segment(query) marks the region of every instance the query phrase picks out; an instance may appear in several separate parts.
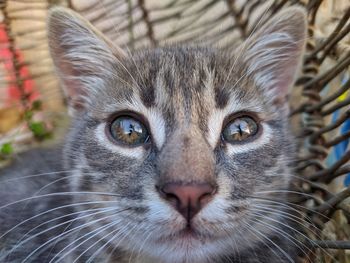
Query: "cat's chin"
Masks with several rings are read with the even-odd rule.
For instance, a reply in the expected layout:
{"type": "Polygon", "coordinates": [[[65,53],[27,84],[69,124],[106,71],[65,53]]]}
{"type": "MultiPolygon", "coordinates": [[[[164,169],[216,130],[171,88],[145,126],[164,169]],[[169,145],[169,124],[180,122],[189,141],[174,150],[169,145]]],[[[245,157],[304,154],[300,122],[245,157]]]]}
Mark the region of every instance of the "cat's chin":
{"type": "Polygon", "coordinates": [[[171,238],[167,241],[159,242],[155,242],[152,250],[147,251],[148,254],[155,259],[155,262],[170,263],[185,263],[183,262],[200,263],[213,262],[213,259],[219,255],[229,254],[230,253],[228,249],[220,246],[220,241],[208,238],[202,238],[188,234],[181,234],[175,238],[171,238]]]}
{"type": "Polygon", "coordinates": [[[213,235],[203,234],[191,228],[187,227],[177,232],[167,235],[163,235],[157,238],[150,238],[147,242],[143,244],[142,251],[151,259],[150,262],[160,263],[185,263],[189,262],[194,263],[205,263],[214,262],[215,257],[219,256],[232,254],[232,247],[227,247],[222,241],[226,238],[213,235]]]}

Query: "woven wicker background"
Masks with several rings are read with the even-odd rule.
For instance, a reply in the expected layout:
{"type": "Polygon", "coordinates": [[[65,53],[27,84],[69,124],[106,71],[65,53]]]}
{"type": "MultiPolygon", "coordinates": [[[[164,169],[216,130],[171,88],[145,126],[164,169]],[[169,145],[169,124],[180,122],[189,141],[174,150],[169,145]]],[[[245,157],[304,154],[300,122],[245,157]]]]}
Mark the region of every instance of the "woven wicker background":
{"type": "Polygon", "coordinates": [[[65,126],[66,113],[64,100],[57,80],[53,73],[52,62],[48,54],[45,25],[47,10],[54,5],[63,5],[73,9],[87,18],[111,39],[123,47],[131,50],[144,46],[155,46],[171,42],[195,42],[232,49],[252,32],[256,26],[263,23],[279,10],[290,5],[302,5],[309,11],[309,35],[303,70],[293,90],[291,101],[293,126],[297,135],[300,150],[296,176],[301,177],[295,184],[295,191],[299,193],[292,197],[294,207],[300,211],[300,217],[304,222],[306,238],[302,241],[305,245],[305,251],[309,251],[308,262],[350,262],[350,162],[350,4],[349,0],[272,0],[268,1],[256,0],[108,0],[0,0],[0,160],[9,160],[14,153],[56,136],[60,127],[65,126]]]}

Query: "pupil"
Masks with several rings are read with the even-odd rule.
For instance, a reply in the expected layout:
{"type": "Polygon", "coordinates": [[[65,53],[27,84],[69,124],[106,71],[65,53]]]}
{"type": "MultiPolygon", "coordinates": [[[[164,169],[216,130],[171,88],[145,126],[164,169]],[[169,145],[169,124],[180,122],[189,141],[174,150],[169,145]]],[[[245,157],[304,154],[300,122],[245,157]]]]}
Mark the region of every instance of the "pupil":
{"type": "Polygon", "coordinates": [[[238,131],[241,136],[243,135],[242,124],[238,125],[238,131]]]}
{"type": "Polygon", "coordinates": [[[129,126],[129,137],[133,132],[135,130],[133,125],[131,123],[129,126]]]}

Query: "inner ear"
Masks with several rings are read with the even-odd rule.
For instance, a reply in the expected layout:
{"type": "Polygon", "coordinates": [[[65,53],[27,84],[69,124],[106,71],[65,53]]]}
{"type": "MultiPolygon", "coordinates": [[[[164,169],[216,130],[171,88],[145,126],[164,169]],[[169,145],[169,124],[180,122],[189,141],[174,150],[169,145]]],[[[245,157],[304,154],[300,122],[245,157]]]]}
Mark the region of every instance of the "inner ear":
{"type": "Polygon", "coordinates": [[[64,91],[69,102],[69,106],[76,111],[80,111],[85,108],[94,94],[99,93],[107,79],[117,74],[116,64],[117,64],[126,57],[125,53],[118,47],[114,45],[107,39],[94,27],[89,22],[79,15],[68,9],[60,7],[51,8],[48,18],[48,39],[50,52],[58,75],[63,85],[64,91]]]}
{"type": "Polygon", "coordinates": [[[273,102],[278,104],[285,103],[291,85],[293,85],[294,81],[303,57],[306,38],[306,11],[300,8],[290,7],[279,13],[245,42],[241,45],[239,59],[245,66],[247,76],[253,79],[257,87],[261,88],[264,92],[273,102]]]}

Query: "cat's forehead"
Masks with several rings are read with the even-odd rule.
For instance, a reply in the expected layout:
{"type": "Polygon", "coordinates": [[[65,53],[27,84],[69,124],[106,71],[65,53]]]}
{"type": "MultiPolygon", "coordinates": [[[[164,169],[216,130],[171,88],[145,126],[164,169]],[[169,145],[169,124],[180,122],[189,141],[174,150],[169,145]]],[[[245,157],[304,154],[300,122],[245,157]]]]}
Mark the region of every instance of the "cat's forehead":
{"type": "MultiPolygon", "coordinates": [[[[212,109],[223,109],[230,104],[248,104],[259,97],[259,93],[250,81],[242,77],[244,74],[244,66],[237,64],[234,56],[211,48],[191,47],[166,47],[161,48],[141,51],[137,52],[120,63],[120,69],[116,85],[108,88],[114,90],[123,89],[127,90],[127,98],[133,102],[137,101],[147,108],[159,109],[168,114],[173,118],[198,122],[206,118],[212,109]]],[[[114,97],[119,96],[123,95],[114,95],[114,97]]]]}

